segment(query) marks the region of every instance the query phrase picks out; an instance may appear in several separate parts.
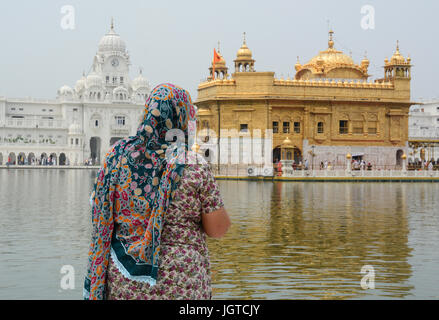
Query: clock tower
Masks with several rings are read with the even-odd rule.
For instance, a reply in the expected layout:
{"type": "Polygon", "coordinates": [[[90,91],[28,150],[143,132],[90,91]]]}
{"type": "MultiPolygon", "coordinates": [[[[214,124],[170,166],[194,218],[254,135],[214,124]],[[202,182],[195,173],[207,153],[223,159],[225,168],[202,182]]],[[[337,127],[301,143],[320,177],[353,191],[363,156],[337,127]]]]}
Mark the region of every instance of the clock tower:
{"type": "Polygon", "coordinates": [[[130,58],[126,48],[125,42],[121,38],[114,30],[114,25],[113,20],[111,22],[110,31],[100,40],[97,53],[94,60],[92,68],[101,75],[105,89],[104,96],[112,96],[114,89],[121,87],[129,91],[129,74],[130,58]]]}

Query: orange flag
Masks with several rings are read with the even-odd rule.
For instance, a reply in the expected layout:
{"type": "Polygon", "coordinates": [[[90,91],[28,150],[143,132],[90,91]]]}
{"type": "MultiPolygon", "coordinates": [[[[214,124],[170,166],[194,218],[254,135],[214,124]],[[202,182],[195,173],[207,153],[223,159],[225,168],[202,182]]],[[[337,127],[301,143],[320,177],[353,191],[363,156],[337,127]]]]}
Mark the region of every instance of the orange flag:
{"type": "Polygon", "coordinates": [[[215,66],[216,62],[220,61],[221,59],[221,57],[216,51],[214,47],[214,54],[213,63],[212,78],[214,81],[215,77],[215,66]]]}

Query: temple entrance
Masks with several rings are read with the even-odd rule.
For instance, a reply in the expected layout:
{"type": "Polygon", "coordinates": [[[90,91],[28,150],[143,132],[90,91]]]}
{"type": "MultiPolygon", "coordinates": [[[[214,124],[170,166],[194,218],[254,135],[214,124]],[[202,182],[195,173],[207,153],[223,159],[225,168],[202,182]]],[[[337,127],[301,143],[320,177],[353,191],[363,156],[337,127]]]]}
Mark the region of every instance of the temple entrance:
{"type": "Polygon", "coordinates": [[[273,163],[276,163],[281,160],[281,151],[280,147],[275,147],[277,148],[273,149],[273,155],[272,160],[273,158],[273,163]]]}
{"type": "Polygon", "coordinates": [[[43,165],[47,165],[47,158],[48,158],[46,153],[43,152],[40,157],[40,164],[43,165]]]}
{"type": "Polygon", "coordinates": [[[35,160],[35,154],[32,152],[28,154],[28,164],[30,165],[34,164],[35,160]]]}
{"type": "Polygon", "coordinates": [[[14,152],[11,152],[8,157],[8,160],[9,164],[16,164],[16,156],[14,152]]]}
{"type": "Polygon", "coordinates": [[[92,137],[90,140],[90,146],[91,154],[90,154],[92,161],[92,165],[99,164],[100,164],[100,159],[101,145],[101,141],[100,137],[92,137]]]}
{"type": "Polygon", "coordinates": [[[17,164],[22,165],[26,164],[25,163],[25,159],[26,157],[24,152],[20,152],[17,158],[17,164]]]}
{"type": "Polygon", "coordinates": [[[302,161],[302,154],[300,149],[296,148],[294,148],[293,153],[293,157],[294,157],[293,159],[297,165],[299,163],[302,161]]]}
{"type": "Polygon", "coordinates": [[[398,151],[397,149],[396,156],[396,166],[398,167],[402,167],[403,161],[402,157],[404,153],[403,150],[399,149],[398,151]]]}
{"type": "Polygon", "coordinates": [[[59,157],[59,165],[66,165],[66,155],[63,153],[61,153],[59,157]]]}
{"type": "Polygon", "coordinates": [[[51,153],[49,157],[49,161],[50,165],[57,165],[57,157],[56,153],[51,153]]]}

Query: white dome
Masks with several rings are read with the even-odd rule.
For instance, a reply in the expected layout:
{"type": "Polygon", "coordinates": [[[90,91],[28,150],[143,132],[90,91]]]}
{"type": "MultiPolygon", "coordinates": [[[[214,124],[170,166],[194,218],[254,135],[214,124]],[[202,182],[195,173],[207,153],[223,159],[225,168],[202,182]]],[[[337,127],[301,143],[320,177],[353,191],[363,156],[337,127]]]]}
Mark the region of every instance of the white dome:
{"type": "Polygon", "coordinates": [[[132,82],[132,87],[134,91],[136,91],[141,88],[144,88],[148,90],[149,92],[150,87],[149,83],[146,78],[143,77],[141,73],[140,73],[138,77],[135,78],[132,82]]]}
{"type": "Polygon", "coordinates": [[[96,72],[92,72],[87,76],[86,81],[86,88],[95,87],[102,87],[103,85],[103,81],[102,77],[95,73],[96,72]]]}
{"type": "Polygon", "coordinates": [[[125,43],[121,38],[114,30],[112,25],[109,33],[102,37],[99,43],[98,48],[98,52],[111,52],[116,51],[125,53],[126,49],[126,47],[125,43]]]}
{"type": "Polygon", "coordinates": [[[73,90],[69,86],[65,85],[63,86],[58,90],[58,94],[61,96],[66,96],[73,95],[73,90]]]}
{"type": "Polygon", "coordinates": [[[78,123],[75,122],[73,123],[69,126],[69,129],[68,134],[70,135],[81,134],[81,129],[78,123]]]}
{"type": "Polygon", "coordinates": [[[82,77],[82,78],[77,81],[75,85],[75,90],[76,92],[80,92],[81,90],[85,88],[86,82],[86,78],[84,74],[82,77]]]}

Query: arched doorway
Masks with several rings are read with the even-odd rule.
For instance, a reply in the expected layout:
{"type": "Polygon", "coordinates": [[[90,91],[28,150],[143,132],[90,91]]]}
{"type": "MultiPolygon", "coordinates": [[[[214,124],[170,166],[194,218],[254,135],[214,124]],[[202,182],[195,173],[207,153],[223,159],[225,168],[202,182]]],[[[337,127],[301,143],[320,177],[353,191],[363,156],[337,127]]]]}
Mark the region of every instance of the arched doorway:
{"type": "Polygon", "coordinates": [[[16,156],[14,152],[11,152],[10,154],[9,152],[8,159],[9,164],[16,164],[16,156]]]}
{"type": "Polygon", "coordinates": [[[297,164],[301,162],[302,160],[302,154],[300,149],[296,148],[293,149],[294,155],[293,155],[295,163],[297,164]]]}
{"type": "Polygon", "coordinates": [[[35,154],[32,152],[28,154],[28,163],[29,165],[33,165],[35,161],[35,154]]]}
{"type": "Polygon", "coordinates": [[[43,152],[40,157],[40,164],[43,165],[47,165],[47,158],[48,158],[46,153],[44,152],[43,152]]]}
{"type": "Polygon", "coordinates": [[[402,157],[404,153],[403,150],[399,149],[398,151],[397,149],[396,156],[396,165],[397,167],[401,167],[403,163],[403,161],[402,157]]]}
{"type": "Polygon", "coordinates": [[[22,165],[26,164],[25,163],[25,159],[26,157],[24,152],[20,152],[17,158],[17,164],[22,165]]]}
{"type": "Polygon", "coordinates": [[[114,144],[121,139],[124,139],[121,137],[111,137],[110,142],[110,146],[114,146],[112,145],[114,144]]]}
{"type": "Polygon", "coordinates": [[[100,137],[92,137],[90,140],[90,148],[91,152],[90,157],[91,155],[92,163],[93,165],[98,164],[100,164],[100,157],[101,145],[101,141],[100,137]]]}
{"type": "Polygon", "coordinates": [[[3,163],[3,156],[1,152],[0,154],[0,165],[4,164],[3,163]]]}
{"type": "Polygon", "coordinates": [[[281,160],[281,150],[279,146],[273,149],[273,158],[272,158],[274,163],[275,163],[281,160]]]}
{"type": "Polygon", "coordinates": [[[59,157],[59,165],[66,165],[66,155],[63,153],[61,153],[59,157]]]}
{"type": "Polygon", "coordinates": [[[56,153],[51,153],[49,157],[49,164],[52,165],[56,165],[57,163],[57,157],[56,153]]]}

